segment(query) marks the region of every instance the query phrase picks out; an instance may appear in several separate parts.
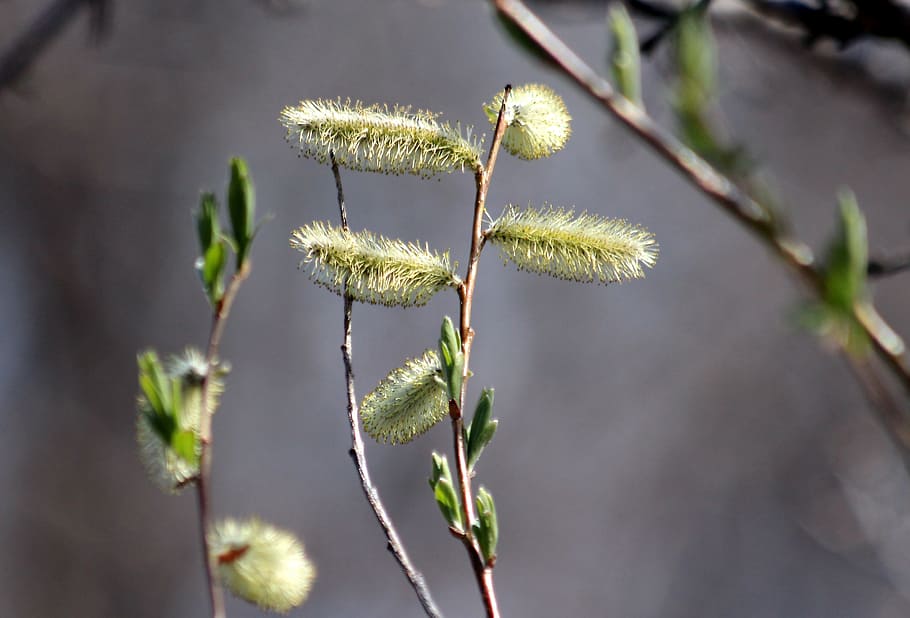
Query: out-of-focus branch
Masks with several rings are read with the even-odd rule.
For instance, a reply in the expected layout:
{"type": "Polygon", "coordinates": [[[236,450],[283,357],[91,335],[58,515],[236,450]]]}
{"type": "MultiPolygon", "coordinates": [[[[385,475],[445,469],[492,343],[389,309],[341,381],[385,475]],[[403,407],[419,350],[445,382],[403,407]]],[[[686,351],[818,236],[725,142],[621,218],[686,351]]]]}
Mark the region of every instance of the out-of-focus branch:
{"type": "Polygon", "coordinates": [[[110,0],[57,0],[46,9],[0,56],[0,91],[17,81],[25,72],[37,57],[76,15],[79,9],[86,5],[91,11],[91,28],[93,36],[100,37],[106,29],[109,16],[110,0]]]}
{"type": "MultiPolygon", "coordinates": [[[[828,38],[844,48],[864,38],[890,39],[900,41],[910,49],[910,6],[898,0],[844,0],[840,2],[825,1],[813,3],[796,0],[742,0],[752,11],[760,16],[802,30],[807,46],[828,38]]],[[[641,47],[644,52],[650,52],[677,23],[681,11],[651,0],[625,0],[630,8],[642,16],[662,21],[657,31],[643,40],[641,47]]],[[[701,0],[694,4],[707,3],[701,0]]]]}
{"type": "MultiPolygon", "coordinates": [[[[519,0],[493,0],[501,16],[519,29],[536,47],[577,84],[718,206],[749,230],[803,281],[812,293],[819,296],[824,295],[824,279],[808,246],[787,234],[776,225],[769,210],[738,189],[733,182],[664,130],[642,109],[615,93],[611,85],[582,60],[519,0]]],[[[852,316],[869,338],[875,351],[910,394],[910,365],[905,357],[906,345],[869,303],[857,303],[852,310],[852,316]]],[[[910,451],[910,419],[901,414],[900,421],[903,428],[893,436],[910,451]]]]}
{"type": "Polygon", "coordinates": [[[793,0],[745,0],[750,7],[759,14],[799,28],[804,32],[806,42],[810,45],[820,40],[827,39],[834,40],[842,49],[863,38],[877,38],[898,40],[910,49],[910,6],[897,0],[857,0],[837,3],[821,2],[815,5],[793,0]]]}

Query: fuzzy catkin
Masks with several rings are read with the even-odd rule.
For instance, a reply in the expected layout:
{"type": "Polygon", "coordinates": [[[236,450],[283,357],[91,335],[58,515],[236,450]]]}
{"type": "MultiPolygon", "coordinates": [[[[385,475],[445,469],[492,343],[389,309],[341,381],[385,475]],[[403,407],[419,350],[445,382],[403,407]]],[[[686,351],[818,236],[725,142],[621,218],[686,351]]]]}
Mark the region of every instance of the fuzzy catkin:
{"type": "Polygon", "coordinates": [[[466,127],[463,136],[461,126],[438,121],[438,114],[420,110],[413,112],[407,107],[381,105],[377,104],[367,106],[360,102],[318,99],[301,101],[298,105],[285,107],[278,118],[287,129],[287,141],[299,147],[301,156],[314,159],[323,163],[329,161],[332,153],[339,165],[355,170],[396,174],[410,174],[426,177],[457,170],[476,169],[481,165],[481,140],[472,135],[472,128],[466,127]]]}
{"type": "Polygon", "coordinates": [[[306,555],[303,546],[294,534],[266,523],[254,517],[246,520],[226,519],[214,524],[208,536],[209,547],[218,578],[231,593],[264,609],[281,613],[285,613],[304,602],[308,595],[316,575],[315,568],[306,555]]]}
{"type": "Polygon", "coordinates": [[[364,399],[361,405],[360,413],[365,432],[379,442],[397,444],[405,443],[426,432],[444,418],[448,410],[448,399],[446,387],[442,378],[442,368],[437,353],[433,350],[428,350],[419,358],[407,360],[403,366],[394,370],[385,378],[364,399]]]}
{"type": "MultiPolygon", "coordinates": [[[[504,109],[504,120],[506,126],[501,145],[511,154],[520,158],[530,160],[548,157],[563,148],[571,135],[571,118],[561,97],[547,86],[539,84],[529,84],[513,88],[504,109]]],[[[503,93],[499,92],[484,109],[491,123],[496,123],[503,101],[503,93]]]]}
{"type": "Polygon", "coordinates": [[[310,279],[340,295],[348,294],[357,301],[390,306],[420,306],[426,304],[435,293],[447,287],[459,285],[460,280],[455,271],[457,264],[451,264],[448,252],[440,254],[418,245],[380,236],[368,231],[351,232],[319,221],[297,229],[291,236],[290,245],[305,254],[303,263],[312,263],[310,279]]]}
{"type": "Polygon", "coordinates": [[[619,219],[609,219],[585,212],[576,215],[574,211],[546,205],[540,208],[529,207],[523,210],[511,205],[490,226],[484,233],[486,240],[498,246],[504,260],[513,262],[519,269],[573,281],[606,283],[645,276],[643,266],[653,267],[658,255],[658,245],[653,235],[644,228],[619,219]]]}

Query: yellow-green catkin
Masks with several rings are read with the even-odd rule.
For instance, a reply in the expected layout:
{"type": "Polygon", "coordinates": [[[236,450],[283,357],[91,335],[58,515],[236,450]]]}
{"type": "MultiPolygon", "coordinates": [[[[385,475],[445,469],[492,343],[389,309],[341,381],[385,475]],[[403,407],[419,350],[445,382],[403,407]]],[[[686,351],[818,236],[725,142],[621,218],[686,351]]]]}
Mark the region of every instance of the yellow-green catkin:
{"type": "Polygon", "coordinates": [[[420,110],[413,112],[407,107],[380,105],[365,105],[357,100],[303,100],[296,106],[284,107],[278,119],[287,129],[287,140],[300,149],[300,155],[323,163],[329,161],[332,153],[339,165],[355,170],[431,177],[440,173],[479,168],[481,164],[481,141],[471,134],[473,129],[438,121],[439,114],[420,110]]]}
{"type": "Polygon", "coordinates": [[[365,431],[378,442],[397,444],[405,443],[426,432],[446,416],[448,409],[448,395],[442,375],[442,369],[437,353],[433,350],[428,350],[419,358],[407,360],[403,366],[396,369],[380,382],[375,389],[366,396],[361,405],[360,414],[365,431]]]}
{"type": "MultiPolygon", "coordinates": [[[[548,157],[563,148],[571,135],[571,118],[561,97],[549,87],[541,84],[531,84],[516,87],[512,89],[505,107],[504,116],[506,127],[501,145],[510,153],[520,158],[530,160],[548,157]]],[[[503,93],[499,92],[491,102],[483,107],[491,123],[496,123],[503,101],[503,93]]]]}
{"type": "Polygon", "coordinates": [[[316,569],[305,553],[303,546],[294,534],[263,522],[256,517],[246,520],[226,519],[214,524],[208,536],[209,549],[217,577],[231,593],[264,609],[280,613],[285,613],[300,605],[306,600],[316,575],[316,569]]]}
{"type": "Polygon", "coordinates": [[[606,283],[645,276],[643,267],[652,267],[658,256],[658,245],[653,235],[644,228],[619,219],[608,219],[595,214],[584,212],[577,214],[572,210],[545,205],[540,208],[529,207],[523,210],[511,205],[490,226],[484,233],[486,240],[498,246],[505,261],[512,261],[519,269],[573,281],[606,283]]]}
{"type": "Polygon", "coordinates": [[[390,306],[418,306],[426,304],[435,293],[447,287],[457,286],[461,281],[454,271],[458,264],[450,261],[448,252],[439,254],[417,244],[386,238],[368,231],[352,232],[321,222],[316,222],[293,231],[289,245],[305,254],[303,263],[313,264],[310,276],[313,281],[340,295],[348,294],[357,301],[390,306]]]}

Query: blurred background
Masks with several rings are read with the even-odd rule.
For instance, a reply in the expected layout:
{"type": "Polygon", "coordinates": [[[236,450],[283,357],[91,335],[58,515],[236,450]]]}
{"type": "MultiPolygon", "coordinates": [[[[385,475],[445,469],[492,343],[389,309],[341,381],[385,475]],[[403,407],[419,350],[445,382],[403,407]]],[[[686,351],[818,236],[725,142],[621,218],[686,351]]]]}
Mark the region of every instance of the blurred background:
{"type": "MultiPolygon", "coordinates": [[[[308,281],[287,241],[291,230],[311,220],[337,220],[334,183],[329,168],[294,156],[276,119],[281,108],[304,98],[343,97],[427,108],[491,133],[481,108],[506,83],[544,82],[564,95],[575,133],[563,153],[535,163],[500,157],[488,203],[494,215],[507,203],[549,202],[641,223],[658,236],[661,258],[646,279],[603,288],[552,280],[502,267],[492,247],[484,257],[477,289],[471,401],[483,386],[495,386],[499,433],[479,463],[477,480],[495,495],[502,534],[495,579],[503,616],[891,618],[910,614],[910,482],[843,361],[794,325],[793,314],[804,298],[797,284],[765,250],[562,77],[509,44],[482,0],[138,1],[109,3],[99,36],[92,36],[92,13],[84,7],[23,75],[0,94],[0,617],[144,617],[208,615],[193,494],[166,496],[146,479],[135,449],[136,352],[152,346],[165,356],[206,342],[209,312],[192,265],[198,250],[191,213],[204,189],[224,195],[230,156],[248,159],[262,213],[271,215],[253,246],[253,274],[240,291],[221,350],[233,368],[214,426],[213,498],[215,515],[257,515],[300,534],[320,573],[310,598],[293,616],[422,616],[362,495],[350,459],[341,356],[342,301],[308,281]]],[[[733,10],[715,17],[726,131],[747,146],[772,179],[800,235],[818,249],[834,229],[836,190],[850,185],[867,213],[872,252],[898,251],[910,245],[910,140],[906,129],[910,55],[898,43],[861,42],[842,54],[826,46],[810,51],[795,37],[733,10]]],[[[444,423],[408,446],[366,444],[375,483],[445,616],[479,616],[483,611],[464,550],[448,533],[427,486],[431,451],[450,452],[450,428],[444,423]]],[[[474,178],[458,173],[432,181],[343,172],[351,225],[445,249],[466,263],[474,178]]],[[[354,364],[361,397],[393,368],[435,344],[441,317],[458,313],[455,294],[439,294],[427,307],[407,310],[359,305],[354,308],[354,364]]],[[[606,73],[605,4],[549,2],[532,5],[591,64],[606,73]]],[[[667,104],[671,66],[661,48],[644,65],[645,104],[667,127],[674,123],[667,104]]],[[[8,48],[51,2],[3,0],[0,4],[0,49],[8,48]]],[[[910,335],[906,275],[875,284],[876,305],[898,331],[910,335]]],[[[259,616],[257,608],[229,598],[228,616],[259,616]]]]}

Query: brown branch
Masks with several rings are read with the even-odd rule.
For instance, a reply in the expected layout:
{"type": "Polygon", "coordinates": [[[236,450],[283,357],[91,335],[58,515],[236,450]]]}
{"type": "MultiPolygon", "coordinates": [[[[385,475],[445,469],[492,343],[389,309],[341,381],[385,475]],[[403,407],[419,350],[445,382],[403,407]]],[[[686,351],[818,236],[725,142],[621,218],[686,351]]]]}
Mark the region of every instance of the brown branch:
{"type": "Polygon", "coordinates": [[[215,308],[205,360],[208,369],[202,385],[202,408],[199,431],[200,448],[199,473],[195,480],[196,487],[201,540],[205,572],[213,618],[225,618],[223,592],[219,583],[214,575],[215,567],[210,553],[208,537],[211,523],[209,512],[211,501],[209,486],[212,464],[211,432],[212,428],[212,412],[208,405],[208,392],[211,374],[218,369],[217,354],[230,310],[240,286],[251,270],[247,259],[230,280],[224,295],[215,308]]]}
{"type": "Polygon", "coordinates": [[[877,418],[885,430],[886,434],[898,451],[906,470],[910,473],[910,426],[908,426],[906,414],[892,396],[889,390],[883,382],[868,358],[860,358],[847,354],[843,355],[855,378],[861,387],[877,418]]]}
{"type": "MultiPolygon", "coordinates": [[[[349,453],[357,471],[363,493],[386,537],[389,549],[395,557],[409,582],[426,614],[431,618],[441,618],[442,614],[436,606],[424,577],[412,564],[392,522],[371,480],[366,458],[364,445],[358,421],[358,408],[354,385],[354,377],[352,361],[352,313],[353,299],[345,292],[344,297],[344,337],[341,349],[345,371],[347,402],[347,412],[352,444],[349,453]]],[[[337,189],[337,197],[342,228],[347,232],[348,226],[345,201],[339,168],[332,152],[331,154],[332,169],[337,189]]]]}
{"type": "MultiPolygon", "coordinates": [[[[802,242],[784,234],[769,215],[770,211],[742,192],[733,183],[662,128],[641,109],[615,93],[611,85],[582,60],[519,0],[492,0],[501,15],[517,27],[567,75],[697,188],[763,242],[817,295],[823,292],[823,279],[815,264],[811,250],[802,242]]],[[[852,314],[869,337],[876,352],[906,389],[910,393],[910,365],[904,355],[906,350],[904,342],[879,315],[870,304],[856,304],[852,314]]]]}
{"type": "Polygon", "coordinates": [[[104,28],[106,20],[108,0],[58,0],[48,7],[0,57],[0,90],[16,82],[40,54],[63,29],[84,5],[91,8],[93,20],[92,26],[95,36],[99,36],[104,28]]]}
{"type": "Polygon", "coordinates": [[[474,332],[471,326],[471,317],[478,265],[483,245],[482,225],[486,199],[490,181],[506,126],[505,111],[512,86],[506,85],[486,165],[475,170],[476,191],[469,261],[465,278],[458,290],[460,301],[460,332],[464,362],[462,388],[458,402],[450,401],[450,415],[452,422],[453,438],[459,489],[466,529],[461,538],[468,552],[487,613],[488,618],[498,618],[499,612],[492,575],[492,565],[486,564],[481,551],[473,536],[471,526],[475,519],[474,506],[464,440],[464,425],[463,414],[467,384],[470,375],[469,364],[474,332]]]}

